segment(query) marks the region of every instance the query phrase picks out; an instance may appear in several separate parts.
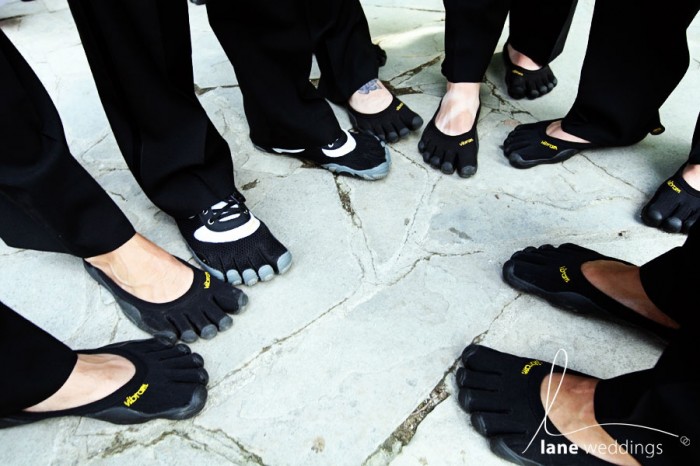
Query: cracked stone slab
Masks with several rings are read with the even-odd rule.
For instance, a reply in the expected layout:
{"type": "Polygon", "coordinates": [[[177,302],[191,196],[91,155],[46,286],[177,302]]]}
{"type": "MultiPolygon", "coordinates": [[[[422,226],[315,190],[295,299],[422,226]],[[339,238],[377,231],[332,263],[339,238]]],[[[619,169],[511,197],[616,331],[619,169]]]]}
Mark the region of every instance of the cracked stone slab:
{"type": "MultiPolygon", "coordinates": [[[[61,419],[1,432],[0,464],[125,464],[259,464],[443,465],[502,465],[456,404],[452,365],[465,345],[475,340],[509,352],[549,359],[560,348],[567,348],[572,367],[604,378],[652,365],[662,348],[643,334],[599,320],[567,314],[533,297],[520,295],[502,282],[501,266],[515,250],[530,245],[571,241],[640,264],[683,242],[684,238],[647,228],[639,220],[639,209],[660,182],[685,160],[697,114],[700,20],[689,28],[691,63],[688,74],[660,111],[668,131],[629,148],[585,152],[562,164],[518,171],[509,166],[499,146],[517,123],[560,117],[574,99],[593,1],[580,1],[568,45],[552,66],[561,83],[551,95],[534,101],[509,99],[504,88],[501,56],[494,56],[481,92],[479,173],[468,181],[444,176],[424,164],[416,149],[419,133],[391,146],[394,165],[388,178],[375,184],[330,174],[289,157],[277,157],[256,151],[251,144],[234,73],[208,27],[205,7],[190,6],[196,91],[204,107],[232,149],[236,179],[251,208],[291,250],[295,263],[286,275],[248,289],[250,303],[246,313],[234,318],[234,327],[213,340],[192,345],[204,358],[211,376],[210,403],[201,417],[182,422],[159,421],[130,428],[91,420],[61,419]],[[405,445],[395,451],[383,450],[386,442],[407,424],[444,379],[450,395],[421,420],[405,445]]],[[[25,3],[15,0],[0,8],[0,17],[15,8],[41,8],[40,12],[0,22],[44,82],[62,115],[72,152],[102,184],[138,229],[169,251],[192,260],[172,220],[149,202],[128,172],[107,125],[65,0],[37,0],[25,3]]],[[[110,294],[86,275],[79,260],[63,255],[14,250],[0,243],[0,298],[75,347],[90,347],[147,336],[126,320],[110,294]],[[32,293],[25,293],[28,279],[32,280],[32,293]]],[[[379,75],[428,122],[446,85],[440,70],[443,48],[443,16],[441,0],[363,0],[374,37],[390,54],[379,75]]],[[[351,126],[343,109],[333,107],[343,129],[351,126]]]]}
{"type": "MultiPolygon", "coordinates": [[[[216,387],[230,395],[224,411],[220,400],[213,400],[195,422],[209,429],[221,429],[236,437],[269,464],[359,464],[390,434],[427,394],[451,364],[457,351],[489,324],[512,293],[492,284],[476,257],[434,257],[418,264],[403,280],[378,292],[366,301],[354,307],[349,303],[306,330],[303,335],[271,349],[247,368],[216,387]],[[481,310],[478,316],[465,317],[464,310],[466,303],[481,310]],[[313,448],[318,438],[323,438],[324,449],[313,448]],[[269,407],[263,411],[256,408],[262,402],[269,407]],[[481,289],[477,296],[469,290],[481,289]]],[[[365,292],[356,296],[362,300],[369,295],[365,292]]]]}

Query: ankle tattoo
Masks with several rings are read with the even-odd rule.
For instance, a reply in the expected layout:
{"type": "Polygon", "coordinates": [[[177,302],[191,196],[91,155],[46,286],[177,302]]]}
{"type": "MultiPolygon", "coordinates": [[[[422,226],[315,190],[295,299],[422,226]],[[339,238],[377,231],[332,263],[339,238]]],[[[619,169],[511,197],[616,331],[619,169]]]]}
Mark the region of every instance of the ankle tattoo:
{"type": "Polygon", "coordinates": [[[367,83],[362,86],[357,92],[361,94],[368,94],[373,91],[382,89],[381,82],[377,79],[373,79],[367,83]]]}

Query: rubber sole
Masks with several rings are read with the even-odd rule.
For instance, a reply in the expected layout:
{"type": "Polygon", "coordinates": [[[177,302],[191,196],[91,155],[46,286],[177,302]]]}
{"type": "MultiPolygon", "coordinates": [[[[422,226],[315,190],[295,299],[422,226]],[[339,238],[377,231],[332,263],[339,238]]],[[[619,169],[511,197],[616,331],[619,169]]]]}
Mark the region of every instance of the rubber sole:
{"type": "MultiPolygon", "coordinates": [[[[199,386],[194,390],[191,398],[187,405],[162,411],[157,413],[145,413],[124,407],[116,407],[94,413],[81,415],[77,417],[85,417],[99,420],[121,425],[134,424],[139,424],[156,419],[181,420],[187,419],[192,417],[199,413],[205,406],[207,398],[207,389],[203,386],[199,386]]],[[[0,418],[0,429],[16,427],[41,421],[43,419],[26,419],[9,417],[0,418]]],[[[58,415],[45,419],[59,419],[58,415]]]]}
{"type": "Polygon", "coordinates": [[[83,416],[109,422],[115,424],[138,424],[157,419],[180,420],[191,418],[202,410],[206,403],[207,397],[207,389],[203,386],[199,386],[194,391],[192,397],[186,406],[178,408],[174,408],[157,413],[144,413],[123,407],[115,407],[92,414],[83,416]]]}
{"type": "Polygon", "coordinates": [[[521,155],[516,152],[513,152],[505,157],[508,158],[510,165],[516,168],[523,169],[531,168],[539,165],[560,163],[565,161],[580,152],[580,149],[565,149],[557,154],[556,156],[549,159],[531,160],[523,159],[521,155]]]}
{"type": "Polygon", "coordinates": [[[337,174],[346,174],[358,177],[366,180],[373,181],[381,179],[388,175],[391,165],[391,158],[389,148],[385,146],[384,148],[385,154],[385,162],[370,169],[362,170],[358,170],[342,165],[333,163],[325,164],[321,164],[305,158],[299,157],[295,157],[294,154],[278,153],[275,152],[254,144],[255,148],[262,152],[277,155],[282,155],[296,158],[300,160],[304,160],[337,174]]]}
{"type": "Polygon", "coordinates": [[[384,147],[385,153],[385,162],[373,168],[364,170],[356,170],[343,165],[335,164],[325,164],[320,166],[334,173],[341,174],[347,174],[364,179],[373,181],[381,179],[387,176],[390,170],[391,164],[391,156],[388,147],[384,147]]]}
{"type": "Polygon", "coordinates": [[[543,464],[523,457],[514,451],[507,445],[503,439],[497,437],[489,439],[489,445],[492,452],[497,456],[505,460],[521,466],[547,466],[543,464]]]}

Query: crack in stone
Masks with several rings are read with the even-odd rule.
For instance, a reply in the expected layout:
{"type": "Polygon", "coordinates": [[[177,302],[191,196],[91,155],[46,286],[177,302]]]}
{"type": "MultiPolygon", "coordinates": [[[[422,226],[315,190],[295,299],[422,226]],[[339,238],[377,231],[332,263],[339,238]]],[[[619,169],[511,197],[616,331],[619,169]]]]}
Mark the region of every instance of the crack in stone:
{"type": "Polygon", "coordinates": [[[288,335],[278,339],[276,339],[270,344],[264,347],[247,361],[242,365],[224,375],[219,382],[209,384],[209,389],[211,390],[222,384],[228,379],[233,376],[249,367],[263,355],[271,350],[275,347],[283,344],[289,340],[303,332],[324,317],[336,309],[344,304],[357,292],[358,287],[353,292],[336,304],[332,306],[321,314],[298,329],[288,335]]]}
{"type": "Polygon", "coordinates": [[[434,409],[450,396],[448,392],[446,380],[456,369],[461,358],[457,358],[445,372],[440,380],[429,394],[397,428],[378,448],[363,461],[362,466],[374,466],[380,464],[388,464],[400,454],[404,447],[408,445],[412,440],[421,424],[434,409]]]}
{"type": "Polygon", "coordinates": [[[104,133],[99,139],[84,150],[80,156],[81,158],[86,155],[102,142],[109,137],[110,133],[109,131],[104,133]]]}
{"type": "Polygon", "coordinates": [[[444,13],[444,10],[439,10],[420,8],[410,7],[406,7],[398,5],[393,5],[389,6],[385,5],[369,4],[364,4],[365,7],[369,6],[377,8],[396,9],[400,9],[410,11],[422,12],[439,13],[444,13]]]}
{"type": "Polygon", "coordinates": [[[4,253],[0,253],[0,257],[7,257],[21,253],[28,251],[27,249],[15,249],[13,248],[12,250],[4,253]]]}
{"type": "MultiPolygon", "coordinates": [[[[101,452],[99,457],[104,459],[116,456],[136,447],[148,448],[156,445],[172,437],[177,437],[180,439],[191,443],[192,447],[221,456],[229,460],[231,459],[218,452],[212,451],[207,444],[194,438],[188,433],[181,430],[173,429],[161,433],[159,436],[145,443],[130,439],[126,440],[122,432],[118,432],[115,434],[111,445],[101,452]]],[[[237,446],[245,458],[261,466],[265,466],[261,458],[245,449],[233,438],[227,436],[225,437],[237,446]]],[[[124,433],[137,433],[133,430],[129,430],[124,433]]]]}
{"type": "Polygon", "coordinates": [[[386,283],[385,287],[390,287],[395,285],[412,273],[417,268],[420,263],[429,262],[436,257],[448,258],[461,257],[465,257],[483,253],[482,250],[473,251],[462,253],[444,253],[427,251],[423,250],[429,255],[418,258],[408,267],[409,269],[398,277],[390,282],[386,283]]]}
{"type": "Polygon", "coordinates": [[[256,179],[252,181],[243,185],[241,188],[242,191],[247,191],[252,189],[256,187],[259,181],[260,180],[256,179]]]}
{"type": "Polygon", "coordinates": [[[619,181],[643,195],[648,195],[646,193],[635,186],[631,184],[627,181],[619,177],[614,175],[602,166],[596,163],[592,160],[585,154],[581,153],[580,155],[594,166],[602,171],[607,175],[614,179],[619,181]]]}
{"type": "Polygon", "coordinates": [[[358,229],[362,227],[362,223],[354,209],[352,203],[350,196],[350,192],[343,186],[341,184],[338,176],[334,176],[334,180],[341,204],[344,210],[350,217],[354,226],[356,226],[358,229]]]}
{"type": "Polygon", "coordinates": [[[112,191],[108,191],[108,193],[119,198],[124,202],[127,202],[127,200],[122,194],[112,191]]]}
{"type": "Polygon", "coordinates": [[[386,88],[395,95],[399,96],[409,94],[421,93],[417,90],[411,87],[399,87],[405,82],[422,71],[442,60],[443,54],[441,53],[434,58],[426,62],[404,72],[383,83],[386,88]],[[391,84],[398,80],[402,80],[396,84],[391,84]]]}
{"type": "Polygon", "coordinates": [[[241,87],[237,84],[233,85],[225,85],[209,87],[199,87],[196,83],[194,86],[195,95],[200,96],[217,89],[235,89],[241,87]]]}
{"type": "Polygon", "coordinates": [[[519,121],[516,117],[516,115],[527,115],[536,120],[540,120],[529,111],[517,107],[507,98],[501,95],[497,85],[486,76],[485,75],[483,82],[489,90],[490,95],[499,101],[499,107],[506,107],[492,110],[506,114],[506,116],[519,121]]]}
{"type": "Polygon", "coordinates": [[[523,203],[529,203],[537,205],[541,205],[549,207],[558,210],[567,212],[571,212],[579,209],[585,207],[592,205],[596,201],[608,201],[616,199],[624,199],[629,200],[629,198],[622,196],[614,196],[602,199],[591,200],[591,201],[579,207],[575,207],[560,205],[540,200],[525,199],[503,191],[502,195],[506,196],[523,203]]]}
{"type": "Polygon", "coordinates": [[[246,460],[254,463],[260,466],[266,466],[266,465],[262,457],[254,453],[249,450],[239,441],[233,437],[229,435],[224,431],[220,429],[208,429],[200,425],[194,425],[197,429],[210,435],[223,437],[226,441],[230,442],[236,446],[240,451],[246,460]]]}
{"type": "Polygon", "coordinates": [[[489,333],[493,326],[502,316],[508,307],[509,307],[523,295],[519,292],[514,299],[505,304],[501,310],[498,314],[489,324],[486,330],[474,338],[471,343],[474,344],[480,344],[486,337],[489,333]]]}
{"type": "MultiPolygon", "coordinates": [[[[372,273],[372,281],[375,282],[377,274],[375,260],[372,250],[369,244],[369,240],[363,228],[361,219],[353,207],[351,202],[350,191],[343,186],[338,175],[335,175],[334,178],[340,201],[343,208],[350,217],[354,226],[362,235],[364,246],[368,254],[370,262],[369,266],[371,267],[372,273]]],[[[361,269],[362,273],[361,281],[363,281],[367,275],[367,271],[362,261],[362,257],[356,253],[352,247],[350,249],[358,264],[361,269]]]]}

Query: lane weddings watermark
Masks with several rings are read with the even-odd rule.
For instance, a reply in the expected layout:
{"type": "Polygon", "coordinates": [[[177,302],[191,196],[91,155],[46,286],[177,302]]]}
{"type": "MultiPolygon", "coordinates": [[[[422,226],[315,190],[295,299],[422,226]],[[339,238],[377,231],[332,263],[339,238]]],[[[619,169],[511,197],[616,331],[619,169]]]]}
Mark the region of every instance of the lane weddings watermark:
{"type": "MultiPolygon", "coordinates": [[[[551,437],[558,437],[565,436],[591,428],[607,426],[624,426],[648,430],[675,438],[684,446],[690,446],[691,440],[687,437],[647,426],[627,423],[607,423],[588,426],[566,433],[553,433],[549,431],[547,422],[550,411],[556,400],[563,382],[568,366],[568,354],[565,349],[560,349],[556,354],[553,360],[548,383],[544,417],[530,441],[522,453],[527,452],[533,445],[538,434],[543,430],[551,437]],[[563,354],[562,375],[550,403],[550,395],[552,391],[552,377],[556,363],[563,354]]],[[[570,442],[549,443],[541,438],[539,447],[542,454],[555,455],[575,455],[582,451],[590,455],[601,456],[605,454],[613,454],[625,452],[635,456],[644,456],[649,459],[663,454],[663,443],[637,443],[627,440],[621,443],[588,445],[581,447],[570,442]]]]}

